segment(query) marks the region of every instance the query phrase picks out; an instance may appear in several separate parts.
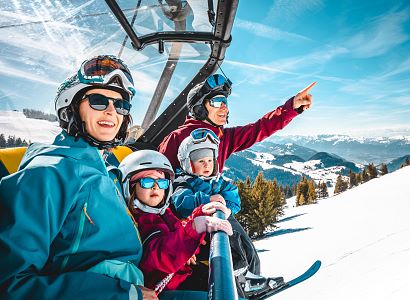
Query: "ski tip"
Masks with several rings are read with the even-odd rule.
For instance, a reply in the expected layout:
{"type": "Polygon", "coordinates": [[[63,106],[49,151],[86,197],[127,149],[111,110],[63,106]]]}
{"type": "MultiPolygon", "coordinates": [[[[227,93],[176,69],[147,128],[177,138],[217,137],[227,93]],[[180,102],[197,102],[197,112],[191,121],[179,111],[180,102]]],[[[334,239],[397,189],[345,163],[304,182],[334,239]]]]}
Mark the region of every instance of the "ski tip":
{"type": "Polygon", "coordinates": [[[316,260],[309,269],[312,270],[316,270],[316,271],[320,269],[322,262],[320,260],[316,260]]]}

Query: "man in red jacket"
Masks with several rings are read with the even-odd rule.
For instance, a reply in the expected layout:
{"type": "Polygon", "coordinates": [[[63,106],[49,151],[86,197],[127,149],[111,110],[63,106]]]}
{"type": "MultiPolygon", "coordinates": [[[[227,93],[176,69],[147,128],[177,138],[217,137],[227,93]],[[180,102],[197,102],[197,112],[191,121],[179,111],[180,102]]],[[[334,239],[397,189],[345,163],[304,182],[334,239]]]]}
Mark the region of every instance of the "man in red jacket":
{"type": "Polygon", "coordinates": [[[291,98],[283,105],[266,114],[260,119],[253,123],[243,126],[224,128],[223,126],[227,124],[229,112],[228,105],[228,97],[231,92],[231,84],[230,80],[219,74],[211,75],[204,83],[196,85],[189,93],[187,97],[187,104],[190,114],[182,125],[165,137],[157,150],[162,153],[169,159],[175,171],[180,166],[177,157],[178,148],[181,143],[194,129],[201,128],[205,128],[210,129],[216,133],[220,140],[218,160],[219,167],[219,171],[222,172],[225,162],[232,153],[248,149],[256,143],[261,141],[283,128],[294,118],[312,105],[312,96],[308,91],[317,83],[314,82],[291,98]]]}
{"type": "MultiPolygon", "coordinates": [[[[283,105],[268,113],[255,122],[247,125],[227,128],[222,127],[227,124],[229,112],[227,98],[231,92],[231,81],[220,74],[211,75],[204,83],[196,85],[189,93],[187,97],[187,104],[190,114],[182,125],[168,135],[159,146],[158,150],[166,156],[176,171],[180,166],[177,156],[179,146],[191,133],[208,135],[209,131],[194,130],[200,128],[211,129],[219,137],[218,165],[221,174],[225,162],[232,153],[244,150],[265,139],[284,127],[294,118],[312,105],[312,96],[308,91],[317,83],[314,82],[291,98],[283,105]]],[[[246,266],[235,271],[236,285],[243,285],[243,274],[248,285],[259,284],[259,280],[264,278],[253,275],[260,275],[260,260],[252,241],[240,224],[235,220],[231,223],[234,235],[230,237],[230,243],[238,243],[242,248],[241,256],[246,266]]],[[[207,136],[195,136],[194,138],[200,140],[207,136]]]]}

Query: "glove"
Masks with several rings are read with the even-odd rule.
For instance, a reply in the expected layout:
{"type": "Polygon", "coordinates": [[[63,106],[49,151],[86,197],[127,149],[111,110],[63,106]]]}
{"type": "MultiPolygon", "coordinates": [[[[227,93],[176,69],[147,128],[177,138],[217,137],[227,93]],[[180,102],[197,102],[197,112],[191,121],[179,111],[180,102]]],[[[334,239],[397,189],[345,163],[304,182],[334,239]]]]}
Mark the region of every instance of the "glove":
{"type": "Polygon", "coordinates": [[[233,233],[231,224],[226,220],[223,220],[215,217],[207,216],[200,216],[195,218],[193,224],[194,228],[198,234],[205,232],[209,232],[210,233],[216,231],[223,231],[227,233],[228,235],[232,235],[233,233]]]}
{"type": "Polygon", "coordinates": [[[202,212],[206,215],[212,215],[217,210],[221,210],[225,215],[225,220],[226,218],[227,220],[231,213],[231,210],[221,203],[219,202],[212,202],[205,204],[202,208],[202,212]]]}
{"type": "Polygon", "coordinates": [[[211,196],[210,197],[210,202],[219,202],[223,204],[224,205],[226,205],[225,199],[220,194],[216,194],[211,196]]]}

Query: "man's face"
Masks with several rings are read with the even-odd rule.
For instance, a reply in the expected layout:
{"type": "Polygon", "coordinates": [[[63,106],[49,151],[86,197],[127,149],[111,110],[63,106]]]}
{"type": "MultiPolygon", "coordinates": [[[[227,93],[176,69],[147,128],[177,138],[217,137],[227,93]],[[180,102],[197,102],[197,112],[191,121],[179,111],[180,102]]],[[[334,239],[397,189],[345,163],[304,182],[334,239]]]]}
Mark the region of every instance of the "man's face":
{"type": "Polygon", "coordinates": [[[209,100],[206,100],[204,104],[208,112],[208,118],[214,123],[219,126],[222,126],[226,124],[229,111],[228,106],[224,103],[219,104],[222,106],[218,107],[215,107],[211,105],[209,100]]]}

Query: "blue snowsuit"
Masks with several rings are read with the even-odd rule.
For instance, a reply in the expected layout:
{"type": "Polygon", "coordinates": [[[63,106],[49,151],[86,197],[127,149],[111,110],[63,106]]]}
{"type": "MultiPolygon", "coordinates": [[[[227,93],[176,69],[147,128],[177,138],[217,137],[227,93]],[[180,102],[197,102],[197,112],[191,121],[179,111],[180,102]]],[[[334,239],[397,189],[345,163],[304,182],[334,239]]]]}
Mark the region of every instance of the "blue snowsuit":
{"type": "Polygon", "coordinates": [[[33,144],[29,146],[17,172],[2,179],[0,185],[0,299],[129,299],[130,294],[137,292],[141,300],[142,292],[130,284],[143,285],[143,275],[137,267],[141,259],[142,247],[138,231],[128,213],[118,180],[119,172],[114,167],[109,172],[97,149],[81,139],[77,140],[63,132],[56,137],[53,145],[33,144]]]}
{"type": "MultiPolygon", "coordinates": [[[[217,180],[203,180],[197,176],[179,172],[179,168],[177,172],[178,177],[174,180],[174,192],[171,198],[171,202],[174,208],[176,215],[180,217],[185,218],[190,215],[195,207],[205,204],[210,202],[210,196],[218,194],[224,197],[227,208],[231,209],[232,213],[228,220],[232,226],[233,231],[233,235],[229,237],[234,270],[236,276],[247,270],[255,274],[260,274],[260,260],[252,241],[243,228],[233,215],[240,211],[240,199],[237,187],[221,177],[217,180]]],[[[199,260],[203,257],[210,257],[207,253],[202,253],[199,260]]]]}
{"type": "Polygon", "coordinates": [[[240,211],[240,198],[238,192],[238,188],[234,185],[221,177],[217,180],[204,180],[196,176],[183,173],[177,173],[178,177],[175,179],[174,186],[174,193],[171,198],[171,202],[174,206],[179,216],[185,218],[192,214],[194,209],[202,204],[206,204],[210,202],[210,196],[217,194],[219,194],[225,198],[227,208],[231,209],[233,215],[240,211]]]}

